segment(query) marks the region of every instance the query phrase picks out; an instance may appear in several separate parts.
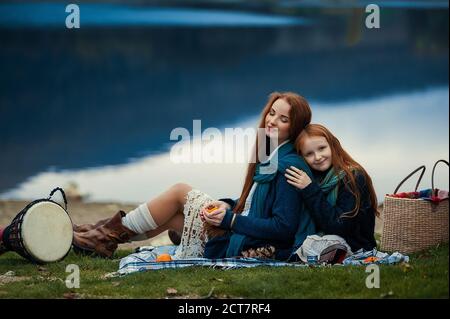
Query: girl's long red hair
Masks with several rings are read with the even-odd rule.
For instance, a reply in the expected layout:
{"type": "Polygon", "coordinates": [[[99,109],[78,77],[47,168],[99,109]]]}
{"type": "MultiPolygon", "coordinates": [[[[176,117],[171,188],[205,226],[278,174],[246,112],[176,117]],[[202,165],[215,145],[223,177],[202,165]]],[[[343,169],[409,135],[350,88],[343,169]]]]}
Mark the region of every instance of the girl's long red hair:
{"type": "Polygon", "coordinates": [[[378,217],[379,214],[377,208],[378,206],[376,194],[370,177],[364,168],[351,157],[342,147],[338,139],[325,127],[319,124],[308,124],[298,137],[295,143],[297,151],[301,154],[301,149],[306,138],[309,137],[324,137],[327,141],[330,147],[332,156],[332,166],[336,175],[341,171],[345,171],[344,183],[349,190],[355,197],[356,204],[354,209],[352,211],[344,213],[341,217],[355,217],[358,213],[361,203],[361,193],[357,185],[355,177],[355,171],[363,174],[369,193],[371,206],[378,217]]]}
{"type": "MultiPolygon", "coordinates": [[[[265,119],[275,101],[279,99],[282,99],[288,103],[291,107],[289,114],[290,121],[289,138],[290,141],[294,142],[305,126],[309,124],[311,120],[312,114],[309,104],[305,98],[293,92],[275,92],[271,93],[265,106],[262,112],[258,128],[265,128],[265,119]]],[[[257,134],[255,146],[256,161],[249,164],[241,195],[238,202],[233,211],[236,213],[241,213],[245,205],[246,200],[253,184],[253,177],[255,173],[257,164],[261,162],[258,157],[258,136],[257,134]]]]}

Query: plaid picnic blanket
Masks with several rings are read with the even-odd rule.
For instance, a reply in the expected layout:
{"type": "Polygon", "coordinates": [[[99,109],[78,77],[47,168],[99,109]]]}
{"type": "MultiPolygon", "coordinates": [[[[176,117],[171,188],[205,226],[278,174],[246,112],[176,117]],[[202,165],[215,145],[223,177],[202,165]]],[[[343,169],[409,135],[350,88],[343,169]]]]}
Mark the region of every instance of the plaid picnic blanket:
{"type": "Polygon", "coordinates": [[[218,259],[196,258],[182,259],[165,262],[157,262],[156,259],[158,255],[165,253],[169,254],[173,257],[177,246],[160,246],[156,247],[150,246],[145,246],[137,249],[135,253],[129,255],[121,259],[119,266],[119,269],[116,274],[120,276],[136,272],[151,270],[168,269],[174,269],[195,266],[202,266],[223,269],[228,269],[247,268],[261,266],[282,267],[280,266],[297,267],[308,267],[308,265],[300,263],[290,263],[269,259],[247,258],[226,258],[218,259]]]}
{"type": "MultiPolygon", "coordinates": [[[[226,258],[218,259],[196,258],[174,260],[166,262],[157,262],[156,259],[158,255],[165,253],[174,256],[177,246],[144,246],[137,249],[135,253],[129,255],[121,259],[118,272],[110,273],[109,277],[123,276],[132,273],[150,270],[169,269],[175,269],[194,266],[201,266],[219,269],[227,269],[248,268],[261,266],[278,267],[299,267],[322,266],[324,265],[312,265],[299,262],[284,262],[270,259],[248,258],[226,258]]],[[[375,250],[369,251],[360,251],[346,258],[342,264],[338,264],[333,266],[366,265],[370,263],[383,264],[394,264],[402,262],[409,262],[409,257],[396,252],[391,255],[375,250]]]]}

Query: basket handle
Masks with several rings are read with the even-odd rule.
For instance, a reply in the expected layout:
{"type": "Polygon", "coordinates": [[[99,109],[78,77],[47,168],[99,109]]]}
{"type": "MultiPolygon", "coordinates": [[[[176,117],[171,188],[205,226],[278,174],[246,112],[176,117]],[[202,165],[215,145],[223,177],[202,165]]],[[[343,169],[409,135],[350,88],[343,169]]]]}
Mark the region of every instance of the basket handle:
{"type": "Polygon", "coordinates": [[[424,165],[422,165],[416,169],[403,179],[396,188],[394,192],[394,194],[396,194],[398,190],[404,182],[408,179],[414,174],[418,171],[422,169],[422,171],[416,185],[415,190],[416,192],[417,190],[419,185],[424,174],[426,169],[424,165]]]}
{"type": "Polygon", "coordinates": [[[67,209],[67,201],[65,193],[63,189],[59,187],[55,188],[51,191],[51,192],[48,198],[50,200],[53,195],[54,195],[56,191],[60,191],[63,197],[64,202],[66,211],[67,209]]]}
{"type": "Polygon", "coordinates": [[[446,166],[450,166],[448,161],[441,159],[442,160],[438,160],[434,165],[432,171],[432,192],[434,193],[435,188],[434,185],[434,177],[435,169],[437,165],[439,162],[443,162],[444,163],[448,165],[446,166]]]}

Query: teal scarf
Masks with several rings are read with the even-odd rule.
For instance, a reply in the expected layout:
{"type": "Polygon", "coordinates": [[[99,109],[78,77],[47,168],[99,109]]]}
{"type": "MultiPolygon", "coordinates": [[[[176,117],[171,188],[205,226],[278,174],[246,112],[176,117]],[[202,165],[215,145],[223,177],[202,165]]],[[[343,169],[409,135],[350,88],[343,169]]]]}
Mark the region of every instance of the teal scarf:
{"type": "Polygon", "coordinates": [[[322,191],[326,194],[327,194],[327,201],[331,204],[329,205],[335,206],[337,198],[338,188],[337,186],[340,180],[345,176],[345,172],[340,170],[339,174],[335,174],[334,170],[335,169],[331,168],[324,178],[319,184],[320,187],[322,191]]]}
{"type": "MultiPolygon", "coordinates": [[[[251,206],[250,205],[249,217],[259,218],[263,217],[265,201],[271,185],[271,181],[274,180],[278,172],[284,174],[286,169],[291,166],[294,166],[306,172],[310,176],[312,176],[310,169],[306,164],[303,158],[297,155],[294,146],[291,142],[289,142],[279,147],[275,152],[279,153],[274,155],[271,161],[257,164],[256,171],[253,180],[257,185],[253,195],[251,206]]],[[[226,255],[228,257],[240,256],[246,236],[240,234],[232,233],[226,255]]]]}

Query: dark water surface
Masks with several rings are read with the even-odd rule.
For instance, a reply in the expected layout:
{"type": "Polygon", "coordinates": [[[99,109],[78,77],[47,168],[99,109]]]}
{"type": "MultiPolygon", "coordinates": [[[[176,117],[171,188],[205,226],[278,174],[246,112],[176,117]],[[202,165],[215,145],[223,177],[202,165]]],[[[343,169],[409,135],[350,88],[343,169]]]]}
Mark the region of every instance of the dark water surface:
{"type": "MultiPolygon", "coordinates": [[[[381,29],[367,29],[364,25],[365,14],[362,8],[351,9],[291,8],[288,14],[217,9],[142,7],[104,5],[81,5],[81,28],[69,30],[64,27],[64,5],[42,4],[0,4],[0,194],[15,188],[37,174],[48,171],[73,170],[123,164],[135,159],[167,152],[170,145],[169,134],[174,127],[192,128],[192,119],[202,119],[202,127],[224,127],[258,115],[269,93],[276,90],[298,92],[312,102],[310,106],[321,105],[326,109],[338,108],[348,101],[366,101],[401,94],[413,94],[435,88],[448,88],[448,8],[438,1],[434,7],[386,7],[381,10],[381,29]]],[[[436,134],[448,133],[448,120],[436,126],[436,134]]],[[[438,112],[448,112],[448,105],[439,105],[438,112]]]]}

